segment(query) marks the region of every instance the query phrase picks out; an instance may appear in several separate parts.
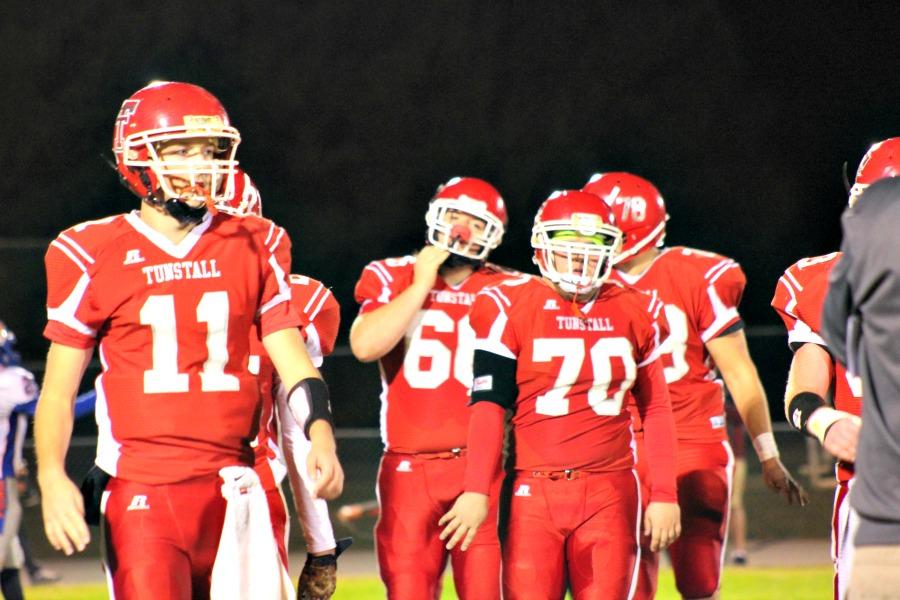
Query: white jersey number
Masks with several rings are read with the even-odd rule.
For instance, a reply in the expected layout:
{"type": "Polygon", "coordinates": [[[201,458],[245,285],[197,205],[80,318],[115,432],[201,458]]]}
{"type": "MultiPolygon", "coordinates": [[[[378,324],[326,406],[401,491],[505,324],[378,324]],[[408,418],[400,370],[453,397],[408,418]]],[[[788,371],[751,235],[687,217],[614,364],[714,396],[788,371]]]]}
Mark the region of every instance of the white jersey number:
{"type": "MultiPolygon", "coordinates": [[[[144,372],[144,393],[187,393],[189,386],[189,374],[178,372],[178,343],[174,295],[155,295],[147,298],[140,311],[141,324],[150,326],[152,333],[152,368],[144,372]]],[[[197,321],[207,325],[206,347],[207,357],[200,372],[201,390],[205,392],[237,391],[241,388],[238,377],[223,372],[228,360],[227,346],[229,307],[227,291],[205,292],[196,308],[197,321]]]]}
{"type": "MultiPolygon", "coordinates": [[[[589,353],[593,374],[593,382],[587,394],[589,404],[598,416],[612,416],[620,414],[625,394],[632,386],[636,377],[636,364],[634,360],[632,343],[626,338],[601,338],[591,348],[589,353]],[[609,389],[612,379],[612,369],[611,360],[614,356],[621,359],[625,369],[625,375],[618,390],[610,396],[609,389]]],[[[553,388],[536,399],[535,412],[542,415],[557,416],[568,414],[570,410],[568,394],[579,377],[585,357],[585,345],[583,339],[536,338],[534,342],[532,360],[536,362],[548,362],[555,358],[562,358],[560,370],[553,388]]]]}
{"type": "Polygon", "coordinates": [[[681,379],[688,373],[689,367],[686,357],[688,334],[688,323],[686,314],[677,306],[670,304],[665,304],[664,309],[669,326],[669,336],[660,347],[661,355],[671,355],[672,366],[664,367],[664,375],[667,383],[672,383],[681,379]]]}
{"type": "Polygon", "coordinates": [[[457,323],[443,310],[428,309],[419,311],[407,334],[407,345],[404,360],[404,374],[410,386],[417,389],[436,389],[449,379],[452,370],[453,377],[467,388],[471,386],[475,335],[466,316],[457,323]],[[423,338],[423,331],[427,326],[440,333],[451,333],[456,330],[457,335],[455,352],[440,340],[423,338]]]}

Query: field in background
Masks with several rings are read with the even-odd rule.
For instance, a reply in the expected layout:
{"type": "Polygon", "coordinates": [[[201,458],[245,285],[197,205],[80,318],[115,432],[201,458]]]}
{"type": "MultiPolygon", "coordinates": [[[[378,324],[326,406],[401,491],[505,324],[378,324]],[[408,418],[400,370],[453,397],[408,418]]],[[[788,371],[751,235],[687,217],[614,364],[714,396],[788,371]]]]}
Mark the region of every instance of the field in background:
{"type": "MultiPolygon", "coordinates": [[[[768,598],[777,598],[781,600],[819,600],[831,596],[831,569],[827,567],[793,569],[775,568],[731,568],[726,570],[721,596],[726,600],[758,600],[768,598]]],[[[26,588],[25,595],[30,600],[99,600],[107,598],[105,585],[95,585],[36,587],[26,588]]],[[[339,588],[333,600],[372,600],[385,598],[380,581],[375,577],[348,577],[339,581],[339,588]]],[[[662,570],[658,600],[675,600],[680,597],[675,591],[671,570],[662,570]]],[[[447,577],[442,599],[449,600],[456,598],[452,585],[452,580],[447,577]]]]}

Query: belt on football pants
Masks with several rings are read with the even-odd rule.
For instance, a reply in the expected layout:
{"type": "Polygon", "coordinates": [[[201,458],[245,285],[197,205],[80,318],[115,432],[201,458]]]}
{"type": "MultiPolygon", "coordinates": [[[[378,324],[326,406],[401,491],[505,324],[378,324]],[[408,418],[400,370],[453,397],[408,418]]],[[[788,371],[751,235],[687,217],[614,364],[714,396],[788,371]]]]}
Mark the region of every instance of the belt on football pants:
{"type": "Polygon", "coordinates": [[[571,480],[589,476],[594,473],[585,471],[573,470],[563,470],[559,471],[525,471],[520,473],[527,475],[530,473],[530,476],[538,478],[546,478],[554,481],[563,479],[567,480],[571,480]]]}
{"type": "Polygon", "coordinates": [[[409,456],[424,460],[442,460],[458,458],[467,454],[467,448],[455,448],[450,450],[438,452],[403,453],[399,452],[389,451],[388,454],[409,456]]]}

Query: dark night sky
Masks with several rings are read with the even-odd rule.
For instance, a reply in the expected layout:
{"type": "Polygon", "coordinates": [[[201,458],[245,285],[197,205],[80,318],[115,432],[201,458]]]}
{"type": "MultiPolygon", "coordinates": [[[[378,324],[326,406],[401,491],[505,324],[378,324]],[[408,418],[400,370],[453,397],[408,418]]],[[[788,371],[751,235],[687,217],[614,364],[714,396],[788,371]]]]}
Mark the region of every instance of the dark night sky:
{"type": "Polygon", "coordinates": [[[293,239],[295,268],[332,284],[348,325],[355,311],[351,290],[361,268],[371,259],[407,253],[423,241],[426,204],[438,183],[460,173],[486,178],[500,188],[510,207],[510,230],[494,261],[531,271],[528,237],[535,209],[553,189],[580,187],[595,170],[630,170],[654,181],[666,197],[670,214],[668,241],[730,254],[742,263],[750,281],[742,310],[750,325],[777,322],[767,303],[779,273],[798,257],[834,250],[839,245],[839,217],[845,201],[840,165],[848,159],[852,170],[871,141],[899,133],[897,27],[900,5],[876,9],[849,4],[807,3],[816,10],[786,9],[784,3],[684,2],[489,3],[461,0],[450,2],[289,2],[249,3],[155,2],[7,3],[0,24],[0,198],[6,218],[0,220],[0,314],[19,330],[26,354],[43,353],[42,247],[66,225],[138,207],[98,156],[109,149],[114,119],[122,100],[152,79],[186,80],[205,86],[222,100],[244,137],[237,155],[262,191],[267,216],[286,226],[293,239]],[[41,240],[26,250],[9,249],[10,237],[41,240]]]}

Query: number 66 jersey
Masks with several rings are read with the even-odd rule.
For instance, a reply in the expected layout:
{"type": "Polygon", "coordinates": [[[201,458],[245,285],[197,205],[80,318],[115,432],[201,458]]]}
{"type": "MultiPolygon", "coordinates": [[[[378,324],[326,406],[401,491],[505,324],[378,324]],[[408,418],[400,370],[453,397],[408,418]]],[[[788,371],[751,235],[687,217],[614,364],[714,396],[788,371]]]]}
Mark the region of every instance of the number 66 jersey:
{"type": "Polygon", "coordinates": [[[290,272],[290,241],[283,229],[260,217],[207,216],[176,245],[143,222],[136,211],[74,226],[60,234],[51,244],[45,256],[48,285],[48,323],[43,334],[54,343],[84,349],[98,345],[102,371],[96,380],[98,438],[97,465],[116,477],[147,484],[172,483],[212,473],[227,465],[253,465],[252,442],[258,428],[259,395],[256,378],[248,370],[250,326],[256,321],[262,335],[302,324],[290,301],[290,290],[285,274],[290,272]]]}
{"type": "MultiPolygon", "coordinates": [[[[402,340],[387,354],[378,360],[382,379],[381,410],[381,432],[386,451],[413,453],[443,451],[466,447],[469,418],[469,389],[471,384],[474,335],[469,324],[468,313],[477,293],[486,286],[495,285],[518,274],[491,264],[485,264],[460,283],[452,287],[439,277],[402,340]]],[[[388,303],[413,283],[415,255],[370,262],[363,270],[355,289],[355,296],[362,315],[388,303]]]]}

